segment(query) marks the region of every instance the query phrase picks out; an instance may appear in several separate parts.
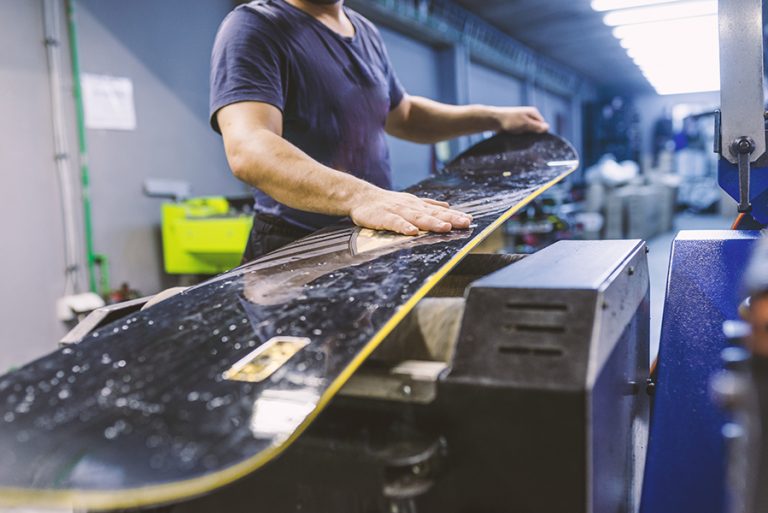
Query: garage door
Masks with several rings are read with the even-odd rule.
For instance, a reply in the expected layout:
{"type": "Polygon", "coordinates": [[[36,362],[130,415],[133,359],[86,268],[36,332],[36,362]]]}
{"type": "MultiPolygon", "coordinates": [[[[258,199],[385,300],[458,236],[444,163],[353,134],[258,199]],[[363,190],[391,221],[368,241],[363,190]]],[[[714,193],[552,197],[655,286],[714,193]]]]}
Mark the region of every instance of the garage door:
{"type": "Polygon", "coordinates": [[[478,103],[492,105],[519,105],[522,97],[522,89],[521,82],[515,78],[479,64],[473,63],[470,66],[469,89],[469,99],[470,103],[478,103]]]}
{"type": "Polygon", "coordinates": [[[541,89],[534,90],[534,97],[532,101],[540,110],[545,117],[550,123],[552,131],[568,139],[572,139],[574,135],[573,130],[575,120],[571,119],[571,111],[568,99],[541,89]]]}

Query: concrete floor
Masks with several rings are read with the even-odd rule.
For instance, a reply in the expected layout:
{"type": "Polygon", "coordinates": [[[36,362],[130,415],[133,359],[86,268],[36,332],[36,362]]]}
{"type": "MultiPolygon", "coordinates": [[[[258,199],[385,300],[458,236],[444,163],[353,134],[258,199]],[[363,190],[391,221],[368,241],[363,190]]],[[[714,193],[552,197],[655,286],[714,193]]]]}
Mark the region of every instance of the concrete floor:
{"type": "Polygon", "coordinates": [[[719,215],[701,215],[681,214],[675,220],[675,230],[658,236],[647,242],[649,250],[648,259],[651,293],[651,314],[650,351],[651,361],[655,358],[658,352],[662,317],[671,245],[678,231],[685,230],[721,230],[730,228],[732,220],[719,215]]]}

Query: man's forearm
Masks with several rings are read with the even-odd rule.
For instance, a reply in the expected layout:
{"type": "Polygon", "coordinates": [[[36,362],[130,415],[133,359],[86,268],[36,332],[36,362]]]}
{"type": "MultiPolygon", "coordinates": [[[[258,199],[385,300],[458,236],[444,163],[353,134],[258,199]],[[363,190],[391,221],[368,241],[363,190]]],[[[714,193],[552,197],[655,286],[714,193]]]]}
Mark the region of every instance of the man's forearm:
{"type": "Polygon", "coordinates": [[[388,127],[390,132],[397,137],[418,143],[429,144],[475,133],[492,130],[497,131],[502,128],[496,109],[482,105],[472,105],[458,106],[445,104],[421,97],[409,97],[409,104],[403,120],[394,127],[388,127]]]}
{"type": "Polygon", "coordinates": [[[369,192],[376,187],[348,174],[324,166],[281,137],[266,129],[255,131],[247,141],[234,142],[227,148],[230,164],[235,175],[241,180],[263,191],[276,200],[295,209],[330,215],[345,216],[349,214],[355,197],[369,192]]]}

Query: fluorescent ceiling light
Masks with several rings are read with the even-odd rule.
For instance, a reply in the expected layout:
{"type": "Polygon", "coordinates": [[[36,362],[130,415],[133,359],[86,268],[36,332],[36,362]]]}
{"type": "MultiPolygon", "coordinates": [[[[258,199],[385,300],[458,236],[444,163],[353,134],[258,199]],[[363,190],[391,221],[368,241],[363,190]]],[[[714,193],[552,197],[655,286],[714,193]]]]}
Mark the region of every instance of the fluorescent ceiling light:
{"type": "Polygon", "coordinates": [[[717,7],[717,0],[592,0],[592,7],[597,11],[610,11],[604,17],[604,23],[613,27],[613,34],[643,75],[660,95],[710,91],[716,91],[720,88],[717,7]]]}
{"type": "Polygon", "coordinates": [[[620,26],[625,25],[647,23],[666,20],[698,17],[717,13],[717,0],[697,0],[693,1],[678,2],[653,6],[619,10],[610,12],[604,16],[604,21],[607,26],[620,26]]]}
{"type": "Polygon", "coordinates": [[[711,15],[694,18],[616,27],[613,32],[644,75],[660,95],[719,90],[719,54],[717,16],[711,15]]]}
{"type": "Polygon", "coordinates": [[[592,9],[599,12],[638,7],[668,3],[676,1],[677,0],[592,0],[591,5],[592,9]]]}
{"type": "MultiPolygon", "coordinates": [[[[718,37],[717,15],[710,15],[686,19],[664,20],[651,23],[637,24],[614,27],[611,33],[625,45],[635,45],[639,43],[644,43],[650,46],[658,46],[658,38],[676,42],[680,44],[689,44],[694,46],[698,43],[705,42],[717,41],[718,37]]],[[[667,49],[669,53],[677,53],[676,45],[667,49]]],[[[680,59],[684,59],[684,55],[679,55],[680,59]]]]}

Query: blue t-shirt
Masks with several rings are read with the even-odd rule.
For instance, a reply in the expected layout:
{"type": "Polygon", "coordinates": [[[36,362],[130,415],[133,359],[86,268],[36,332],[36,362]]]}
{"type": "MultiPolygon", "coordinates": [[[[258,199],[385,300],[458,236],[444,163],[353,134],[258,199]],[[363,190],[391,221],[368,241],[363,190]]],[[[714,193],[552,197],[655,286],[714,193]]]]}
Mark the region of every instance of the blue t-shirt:
{"type": "MultiPolygon", "coordinates": [[[[350,38],[339,35],[307,13],[281,0],[257,0],[237,8],[226,17],[219,29],[212,54],[210,111],[212,128],[220,132],[215,115],[223,106],[244,101],[264,102],[275,106],[283,112],[283,137],[319,162],[334,169],[346,172],[383,188],[391,189],[392,181],[384,125],[389,112],[401,103],[404,92],[393,70],[380,34],[371,22],[349,9],[344,9],[355,29],[355,36],[350,38]]],[[[275,215],[298,227],[313,230],[333,224],[338,218],[296,210],[277,202],[261,191],[255,190],[256,211],[275,215]]]]}

